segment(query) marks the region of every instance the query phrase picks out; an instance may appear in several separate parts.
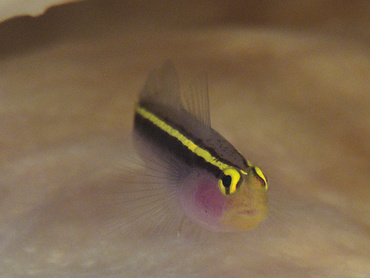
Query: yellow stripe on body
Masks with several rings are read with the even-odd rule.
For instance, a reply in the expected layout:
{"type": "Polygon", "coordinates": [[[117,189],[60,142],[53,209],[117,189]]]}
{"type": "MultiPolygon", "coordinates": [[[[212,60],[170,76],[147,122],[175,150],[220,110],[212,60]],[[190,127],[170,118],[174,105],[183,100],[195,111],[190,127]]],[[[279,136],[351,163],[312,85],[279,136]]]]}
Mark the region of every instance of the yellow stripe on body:
{"type": "MultiPolygon", "coordinates": [[[[185,136],[177,130],[172,127],[144,108],[138,105],[136,108],[136,112],[146,119],[148,120],[165,132],[179,141],[191,151],[195,154],[204,159],[204,160],[220,169],[222,171],[228,168],[236,168],[233,166],[231,166],[220,161],[215,157],[213,156],[206,150],[197,145],[190,139],[185,136]]],[[[245,171],[238,169],[240,171],[244,174],[247,175],[245,171]]]]}

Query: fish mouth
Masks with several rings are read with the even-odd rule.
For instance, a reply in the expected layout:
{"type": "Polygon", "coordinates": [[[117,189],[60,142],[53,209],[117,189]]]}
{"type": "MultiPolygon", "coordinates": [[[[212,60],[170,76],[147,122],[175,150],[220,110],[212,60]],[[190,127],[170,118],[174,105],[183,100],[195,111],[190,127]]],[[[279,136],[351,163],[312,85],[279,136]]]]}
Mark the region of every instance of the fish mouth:
{"type": "Polygon", "coordinates": [[[230,211],[225,214],[221,220],[221,223],[225,226],[228,231],[244,231],[252,229],[258,226],[259,224],[264,218],[261,214],[261,212],[257,209],[247,208],[237,209],[239,210],[230,211]]]}
{"type": "Polygon", "coordinates": [[[250,209],[242,209],[244,210],[240,210],[236,213],[239,215],[244,216],[253,216],[257,214],[256,210],[250,209]]]}

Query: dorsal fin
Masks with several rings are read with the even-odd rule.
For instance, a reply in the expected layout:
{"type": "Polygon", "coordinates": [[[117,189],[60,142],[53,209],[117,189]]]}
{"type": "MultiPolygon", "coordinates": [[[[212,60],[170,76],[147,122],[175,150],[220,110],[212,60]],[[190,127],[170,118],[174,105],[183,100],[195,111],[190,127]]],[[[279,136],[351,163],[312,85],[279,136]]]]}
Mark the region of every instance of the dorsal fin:
{"type": "Polygon", "coordinates": [[[179,84],[179,80],[177,72],[172,62],[168,61],[164,63],[160,70],[156,69],[151,72],[145,84],[144,88],[141,92],[139,97],[139,101],[158,105],[165,106],[172,108],[176,110],[184,109],[181,99],[179,84]]]}
{"type": "Polygon", "coordinates": [[[185,111],[191,115],[205,128],[210,128],[210,121],[209,104],[207,83],[200,88],[197,85],[198,91],[191,87],[189,91],[184,91],[181,93],[180,89],[178,73],[171,61],[167,60],[159,70],[157,69],[151,72],[139,97],[139,102],[143,102],[169,108],[173,111],[185,111]]]}
{"type": "Polygon", "coordinates": [[[207,78],[199,82],[195,82],[195,86],[190,86],[189,91],[184,91],[183,96],[185,109],[199,121],[203,126],[208,128],[211,126],[210,117],[209,99],[207,78]]]}

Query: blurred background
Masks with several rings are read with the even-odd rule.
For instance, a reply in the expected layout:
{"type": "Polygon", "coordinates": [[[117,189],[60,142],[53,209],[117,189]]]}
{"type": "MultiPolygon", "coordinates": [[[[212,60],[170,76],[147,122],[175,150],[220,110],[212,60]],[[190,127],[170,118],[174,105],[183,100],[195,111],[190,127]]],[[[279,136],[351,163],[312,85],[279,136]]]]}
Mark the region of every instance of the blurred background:
{"type": "Polygon", "coordinates": [[[47,8],[53,1],[29,1],[25,4],[2,1],[0,35],[0,277],[317,277],[370,277],[370,239],[370,170],[370,112],[370,50],[370,1],[303,1],[80,1],[47,8]],[[119,211],[112,212],[100,206],[96,192],[108,190],[116,169],[129,154],[134,104],[148,73],[170,58],[179,70],[182,88],[193,88],[202,75],[207,74],[213,126],[254,163],[258,164],[268,176],[271,189],[269,193],[271,214],[268,221],[253,231],[229,235],[210,235],[212,243],[167,238],[132,238],[115,231],[116,237],[101,237],[101,230],[105,230],[104,215],[111,214],[120,219],[119,211]]]}

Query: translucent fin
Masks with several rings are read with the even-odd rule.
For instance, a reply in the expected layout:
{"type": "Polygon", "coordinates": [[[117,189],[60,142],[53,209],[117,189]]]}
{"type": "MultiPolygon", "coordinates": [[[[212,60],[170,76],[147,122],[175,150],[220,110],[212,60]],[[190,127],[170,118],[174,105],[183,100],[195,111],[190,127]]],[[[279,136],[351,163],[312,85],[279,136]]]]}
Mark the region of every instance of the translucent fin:
{"type": "Polygon", "coordinates": [[[208,128],[211,126],[210,121],[209,98],[208,93],[208,86],[207,81],[203,82],[196,82],[196,86],[189,86],[189,90],[184,91],[180,91],[180,87],[178,74],[172,62],[167,60],[159,70],[154,70],[149,76],[144,87],[139,96],[139,102],[144,102],[148,104],[152,104],[163,107],[169,108],[173,111],[181,112],[185,111],[191,115],[204,127],[208,128]],[[203,84],[200,87],[199,84],[203,84]]]}
{"type": "Polygon", "coordinates": [[[175,238],[180,227],[180,223],[183,216],[177,201],[178,192],[177,183],[177,169],[181,165],[176,165],[172,162],[157,158],[150,153],[144,162],[135,156],[130,159],[126,158],[123,164],[118,166],[112,179],[96,192],[97,199],[100,207],[105,208],[104,213],[101,213],[105,228],[102,234],[103,237],[124,235],[131,238],[135,238],[139,237],[144,238],[170,237],[175,238]]]}
{"type": "Polygon", "coordinates": [[[158,157],[152,153],[147,152],[145,160],[138,157],[133,154],[115,164],[113,171],[102,182],[97,181],[91,191],[94,205],[97,209],[95,213],[99,219],[100,227],[98,232],[102,240],[116,240],[116,238],[132,238],[132,244],[136,244],[137,240],[146,240],[162,238],[166,240],[186,240],[192,242],[206,242],[213,238],[211,232],[202,228],[187,217],[180,206],[179,197],[179,182],[188,171],[188,167],[182,163],[169,157],[158,157]]]}
{"type": "Polygon", "coordinates": [[[184,108],[181,99],[179,84],[179,80],[177,72],[173,64],[168,60],[161,68],[160,70],[156,70],[152,71],[147,80],[144,87],[139,96],[139,102],[145,102],[170,107],[176,110],[182,109],[184,108]]]}
{"type": "Polygon", "coordinates": [[[205,81],[195,82],[194,85],[189,86],[189,91],[183,91],[183,97],[186,110],[192,115],[200,122],[202,126],[209,128],[211,126],[210,117],[209,99],[208,90],[208,81],[206,76],[205,81]]]}

